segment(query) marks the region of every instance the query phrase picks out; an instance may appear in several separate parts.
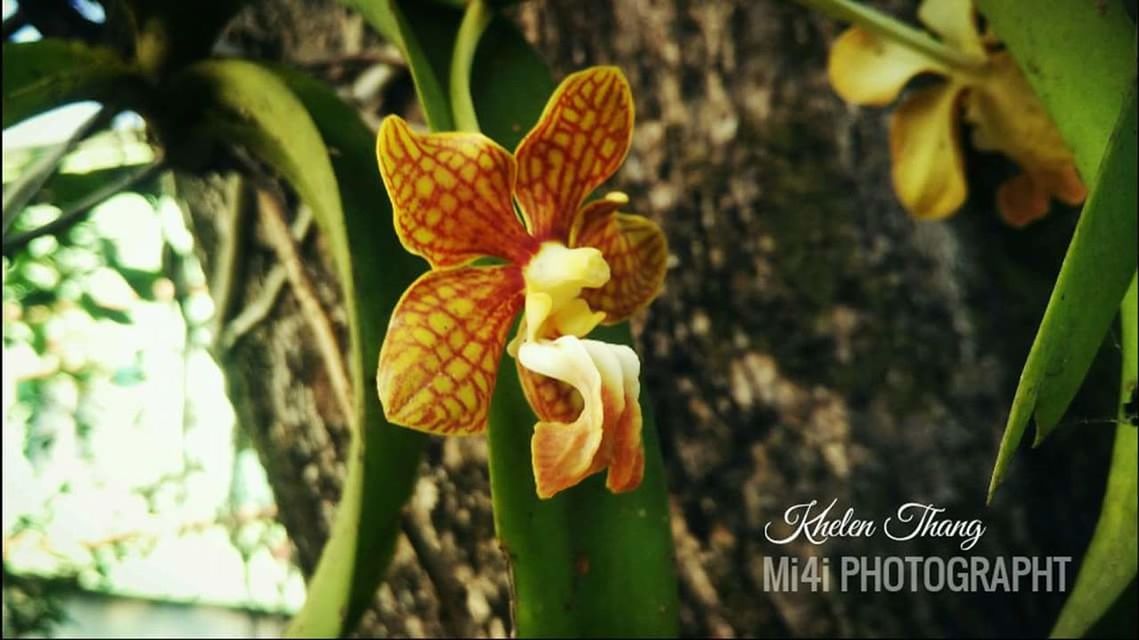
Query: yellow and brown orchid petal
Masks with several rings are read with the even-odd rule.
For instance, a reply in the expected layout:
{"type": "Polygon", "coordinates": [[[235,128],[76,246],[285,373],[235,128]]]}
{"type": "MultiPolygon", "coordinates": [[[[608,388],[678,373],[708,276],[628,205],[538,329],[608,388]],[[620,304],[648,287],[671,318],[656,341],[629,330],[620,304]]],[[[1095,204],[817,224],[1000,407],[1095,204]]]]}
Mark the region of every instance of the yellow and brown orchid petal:
{"type": "Polygon", "coordinates": [[[1047,192],[1059,195],[1063,201],[1073,204],[1082,202],[1086,191],[1074,167],[1073,156],[1033,89],[1011,56],[1006,51],[993,55],[990,64],[990,72],[982,82],[972,87],[964,99],[966,120],[973,126],[972,141],[978,149],[1000,152],[1010,157],[1039,183],[1056,184],[1055,188],[1049,187],[1047,192]]]}
{"type": "Polygon", "coordinates": [[[581,395],[574,387],[563,381],[540,374],[528,369],[516,357],[516,368],[525,397],[537,416],[541,421],[567,423],[573,422],[581,414],[583,407],[583,400],[581,395]]]}
{"type": "Polygon", "coordinates": [[[967,189],[958,129],[958,97],[962,90],[960,86],[949,83],[917,90],[908,96],[892,114],[890,125],[890,143],[893,182],[896,194],[903,205],[913,216],[924,219],[937,219],[947,217],[963,204],[967,194],[967,189]]]}
{"type": "Polygon", "coordinates": [[[962,52],[979,57],[985,55],[985,47],[977,26],[973,0],[924,0],[918,11],[919,20],[948,44],[962,52]]]}
{"type": "Polygon", "coordinates": [[[532,442],[532,456],[538,495],[547,498],[578,483],[587,476],[608,467],[607,487],[616,492],[631,490],[639,484],[643,473],[643,454],[641,440],[641,415],[638,402],[639,388],[639,359],[629,347],[564,336],[554,341],[525,342],[519,349],[519,360],[524,368],[572,387],[582,398],[582,409],[574,421],[541,419],[536,426],[532,442]]]}
{"type": "Polygon", "coordinates": [[[377,379],[379,394],[387,418],[390,422],[423,431],[440,434],[469,434],[483,431],[507,332],[523,302],[521,272],[513,264],[489,267],[465,267],[424,273],[404,294],[393,313],[381,351],[377,379]]]}
{"type": "Polygon", "coordinates": [[[571,235],[571,246],[587,246],[599,249],[610,270],[610,279],[602,287],[582,290],[581,295],[593,310],[606,312],[605,324],[620,323],[651,302],[663,285],[667,265],[668,251],[666,236],[656,223],[642,216],[616,212],[617,208],[627,203],[627,197],[619,193],[611,193],[603,199],[591,203],[582,209],[571,235]]]}
{"type": "Polygon", "coordinates": [[[1071,206],[1075,206],[1083,202],[1087,193],[1086,188],[1076,172],[1074,165],[1052,170],[1040,170],[1030,173],[1025,171],[1003,183],[997,192],[997,205],[1002,218],[1011,226],[1020,228],[1046,215],[1050,207],[1050,199],[1054,197],[1062,202],[1071,206]]]}
{"type": "MultiPolygon", "coordinates": [[[[608,468],[607,486],[615,493],[636,489],[643,475],[644,455],[640,432],[642,421],[640,406],[635,400],[639,397],[639,363],[634,356],[630,361],[627,357],[619,357],[624,378],[626,403],[619,416],[609,411],[601,442],[584,477],[608,468]]],[[[584,403],[581,393],[568,383],[529,370],[516,358],[517,371],[526,398],[540,420],[549,423],[572,423],[582,414],[584,403]]]]}
{"type": "Polygon", "coordinates": [[[515,194],[531,234],[540,240],[566,240],[573,218],[586,196],[616,172],[628,152],[633,131],[634,107],[629,84],[620,69],[608,66],[591,68],[569,75],[550,98],[537,124],[520,143],[514,155],[519,166],[515,194]]]}
{"type": "MultiPolygon", "coordinates": [[[[548,498],[565,489],[577,484],[591,472],[595,455],[601,446],[606,415],[606,398],[611,403],[615,401],[611,391],[603,390],[603,375],[582,340],[572,336],[564,336],[554,341],[525,342],[519,347],[518,359],[522,366],[538,374],[564,382],[577,391],[583,399],[583,407],[576,419],[570,422],[540,420],[536,425],[532,440],[532,461],[538,497],[548,498]]],[[[620,364],[606,361],[601,365],[611,368],[620,364]]]]}
{"type": "Polygon", "coordinates": [[[512,196],[516,175],[514,159],[507,151],[482,134],[462,133],[416,134],[399,116],[389,116],[382,122],[377,141],[377,155],[383,180],[393,204],[395,228],[406,250],[427,259],[433,268],[461,265],[483,256],[495,256],[522,264],[536,246],[516,216],[512,196]]]}
{"type": "MultiPolygon", "coordinates": [[[[622,493],[636,489],[642,481],[644,470],[644,447],[642,437],[643,418],[639,402],[640,386],[639,382],[640,364],[635,352],[624,346],[614,351],[622,369],[623,390],[625,397],[623,412],[612,422],[606,424],[601,451],[608,459],[605,463],[608,469],[606,485],[612,493],[622,493]]],[[[605,346],[615,349],[614,344],[605,346]]]]}
{"type": "Polygon", "coordinates": [[[1050,202],[1049,193],[1038,185],[1029,174],[1023,172],[1004,182],[997,191],[997,203],[999,212],[1003,220],[1012,227],[1021,228],[1038,219],[1042,218],[1047,214],[1050,202]]]}
{"type": "Polygon", "coordinates": [[[833,88],[842,99],[851,103],[870,106],[883,106],[893,102],[907,82],[918,74],[928,72],[948,75],[949,71],[944,65],[913,49],[878,36],[858,27],[852,27],[839,36],[830,50],[828,60],[828,77],[833,88]]]}
{"type": "Polygon", "coordinates": [[[1058,168],[1041,171],[1037,173],[1036,182],[1046,185],[1053,197],[1070,206],[1077,206],[1083,203],[1088,194],[1087,188],[1080,177],[1073,162],[1058,167],[1058,168]]]}

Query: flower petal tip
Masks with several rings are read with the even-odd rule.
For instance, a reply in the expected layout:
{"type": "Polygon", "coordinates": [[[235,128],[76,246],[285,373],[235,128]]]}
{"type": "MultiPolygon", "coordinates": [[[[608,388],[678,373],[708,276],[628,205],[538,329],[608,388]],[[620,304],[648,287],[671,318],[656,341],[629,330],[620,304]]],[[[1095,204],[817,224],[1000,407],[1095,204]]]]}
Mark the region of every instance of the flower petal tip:
{"type": "Polygon", "coordinates": [[[584,199],[618,170],[631,147],[634,119],[634,107],[631,89],[623,73],[617,67],[591,67],[567,76],[554,92],[535,126],[518,145],[515,155],[518,165],[516,196],[530,233],[540,240],[566,237],[575,215],[584,199]]]}
{"type": "Polygon", "coordinates": [[[576,485],[589,475],[594,453],[600,445],[602,437],[601,431],[584,424],[566,424],[539,422],[532,437],[531,448],[537,495],[543,499],[547,499],[566,489],[576,485]]]}

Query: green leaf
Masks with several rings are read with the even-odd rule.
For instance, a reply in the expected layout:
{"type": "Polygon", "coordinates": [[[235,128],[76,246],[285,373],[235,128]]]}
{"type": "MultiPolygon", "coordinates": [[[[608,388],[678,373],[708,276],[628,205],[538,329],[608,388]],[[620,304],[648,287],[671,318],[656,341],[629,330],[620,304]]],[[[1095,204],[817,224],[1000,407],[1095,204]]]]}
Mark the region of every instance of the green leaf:
{"type": "Polygon", "coordinates": [[[190,67],[175,86],[199,98],[206,107],[200,133],[244,147],[276,170],[312,209],[334,256],[348,313],[352,348],[349,366],[354,384],[356,413],[344,487],[331,534],[309,586],[310,599],[291,625],[289,632],[302,635],[340,635],[350,628],[373,595],[378,577],[391,552],[399,510],[410,491],[422,439],[385,424],[375,391],[374,369],[378,352],[383,313],[391,310],[408,277],[399,267],[380,269],[377,256],[394,254],[376,251],[390,243],[375,227],[386,226],[388,218],[380,214],[381,225],[373,218],[386,200],[381,189],[367,187],[364,180],[372,175],[379,182],[373,161],[364,159],[361,143],[370,149],[372,137],[350,110],[338,106],[316,86],[292,77],[297,94],[273,72],[248,61],[207,61],[190,67]],[[340,186],[322,134],[327,135],[340,155],[337,165],[347,182],[340,186]]]}
{"type": "Polygon", "coordinates": [[[434,131],[449,131],[455,128],[447,90],[452,46],[462,15],[456,8],[415,0],[341,0],[342,3],[359,11],[370,24],[400,49],[409,66],[419,99],[429,126],[434,131]]]}
{"type": "MultiPolygon", "coordinates": [[[[503,358],[491,410],[490,467],[496,529],[504,552],[508,554],[513,574],[515,631],[518,637],[620,637],[673,636],[677,634],[677,590],[663,464],[650,400],[642,389],[646,466],[642,486],[630,493],[614,496],[604,486],[604,474],[598,474],[547,501],[537,498],[531,462],[530,439],[536,419],[522,394],[512,358],[503,358]]],[[[595,339],[633,346],[627,323],[594,332],[595,339]]]]}
{"type": "MultiPolygon", "coordinates": [[[[127,176],[137,171],[143,163],[95,169],[81,173],[57,173],[48,179],[35,198],[36,202],[58,205],[64,209],[108,184],[121,181],[127,176]]],[[[156,176],[131,186],[130,193],[153,194],[160,193],[159,186],[160,177],[156,176]]]]}
{"type": "MultiPolygon", "coordinates": [[[[345,224],[353,266],[364,382],[371,411],[380,411],[376,389],[376,363],[390,316],[404,290],[423,272],[424,261],[404,251],[391,224],[390,202],[380,177],[374,153],[374,136],[353,109],[340,100],[329,87],[298,72],[282,68],[274,68],[309,110],[330,152],[343,202],[345,224]]],[[[348,631],[359,617],[373,602],[375,591],[393,554],[401,509],[412,492],[422,450],[428,439],[424,434],[387,423],[380,412],[377,421],[369,422],[364,461],[364,476],[356,572],[344,631],[348,631]]],[[[295,619],[288,633],[303,636],[312,634],[310,612],[323,610],[319,598],[295,619]]]]}
{"type": "MultiPolygon", "coordinates": [[[[530,441],[536,419],[522,395],[512,359],[504,357],[492,404],[490,424],[490,464],[496,531],[511,561],[515,597],[514,616],[517,636],[671,636],[677,633],[677,590],[666,489],[658,439],[647,393],[641,393],[647,466],[641,487],[630,493],[615,496],[606,490],[600,474],[548,500],[537,499],[533,476],[530,441]]],[[[554,85],[544,64],[510,23],[500,18],[490,24],[476,53],[472,74],[472,89],[478,120],[486,134],[511,149],[537,120],[554,85]]],[[[628,324],[598,330],[593,337],[610,342],[632,345],[628,324]]]]}
{"type": "Polygon", "coordinates": [[[1137,531],[1137,507],[1139,483],[1139,431],[1134,424],[1127,423],[1126,406],[1133,401],[1139,375],[1139,310],[1137,306],[1137,285],[1134,277],[1120,308],[1123,357],[1119,418],[1111,464],[1100,516],[1077,578],[1052,632],[1052,637],[1081,637],[1104,614],[1135,578],[1139,561],[1139,535],[1137,531]]]}
{"type": "Polygon", "coordinates": [[[1136,267],[1136,229],[1134,84],[1135,72],[1133,25],[1116,6],[1105,6],[1102,14],[1092,5],[1074,0],[1050,0],[1032,4],[1030,16],[1026,4],[980,1],[980,5],[994,30],[1003,39],[1041,97],[1075,155],[1078,167],[1091,189],[1015,394],[990,484],[989,500],[1001,482],[1030,418],[1035,417],[1037,445],[1059,423],[1086,374],[1136,267]],[[1087,66],[1088,52],[1083,45],[1093,48],[1103,65],[1087,66]],[[1081,41],[1081,49],[1053,46],[1058,41],[1081,41]],[[1114,135],[1106,123],[1116,123],[1114,135]],[[1110,134],[1112,149],[1106,147],[1110,134]]]}
{"type": "Polygon", "coordinates": [[[122,277],[124,281],[141,299],[148,300],[154,300],[154,286],[156,282],[165,278],[163,274],[123,266],[123,265],[111,262],[111,265],[114,269],[122,277]]]}
{"type": "Polygon", "coordinates": [[[978,0],[977,4],[992,28],[1014,57],[1075,155],[1077,166],[1086,184],[1095,184],[1097,172],[1115,122],[1125,100],[1136,71],[1135,26],[1120,2],[1089,2],[1085,0],[1038,0],[1028,3],[997,0],[978,0]],[[1065,46],[1061,43],[1078,43],[1078,46],[1065,46]]]}
{"type": "Polygon", "coordinates": [[[1098,181],[1093,187],[1076,228],[1040,326],[1024,367],[1001,443],[989,490],[990,499],[1006,471],[1030,418],[1035,416],[1037,445],[1056,426],[1079,387],[1109,327],[1117,307],[1136,268],[1136,107],[1133,84],[1132,97],[1123,109],[1098,181]]]}
{"type": "MultiPolygon", "coordinates": [[[[600,476],[544,502],[536,498],[529,445],[535,418],[522,394],[512,360],[503,359],[490,415],[491,484],[495,507],[496,530],[512,565],[516,632],[519,636],[675,635],[677,631],[677,591],[662,460],[647,397],[641,394],[645,417],[646,473],[641,488],[618,497],[607,492],[600,476]]],[[[476,52],[472,71],[473,99],[483,131],[508,148],[513,147],[536,120],[554,86],[546,67],[513,26],[500,18],[491,23],[476,52]]],[[[450,130],[455,120],[447,93],[451,49],[460,21],[460,13],[426,3],[344,0],[359,9],[372,24],[404,50],[432,130],[450,130]]],[[[608,339],[628,345],[632,340],[627,326],[609,330],[608,339]]]]}
{"type": "Polygon", "coordinates": [[[472,97],[482,131],[507,149],[514,149],[537,119],[556,86],[545,63],[510,22],[496,18],[488,27],[479,44],[472,69],[471,85],[472,97]]]}
{"type": "Polygon", "coordinates": [[[90,46],[80,42],[54,39],[45,39],[33,42],[3,44],[3,128],[8,127],[27,118],[71,102],[86,100],[102,100],[123,95],[123,90],[131,88],[135,72],[134,68],[110,49],[90,46]]]}

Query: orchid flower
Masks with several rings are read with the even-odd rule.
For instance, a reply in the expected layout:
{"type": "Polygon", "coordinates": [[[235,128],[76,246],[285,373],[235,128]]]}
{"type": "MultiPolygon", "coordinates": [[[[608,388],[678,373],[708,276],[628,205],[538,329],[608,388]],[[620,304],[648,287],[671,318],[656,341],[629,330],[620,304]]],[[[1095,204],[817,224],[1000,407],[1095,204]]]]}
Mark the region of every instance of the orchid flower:
{"type": "Polygon", "coordinates": [[[568,76],[551,96],[538,122],[512,154],[480,133],[416,133],[398,116],[388,116],[381,125],[376,146],[380,171],[392,201],[395,227],[405,249],[428,260],[431,268],[410,286],[396,306],[380,353],[377,385],[386,416],[391,423],[435,434],[459,435],[483,433],[507,335],[521,311],[518,333],[510,348],[527,400],[539,418],[530,444],[538,496],[547,498],[606,468],[608,489],[617,493],[638,487],[644,464],[639,401],[639,359],[631,348],[584,338],[599,324],[621,322],[655,298],[663,283],[668,248],[660,227],[644,217],[619,212],[629,199],[617,192],[586,204],[587,197],[618,170],[629,150],[635,111],[628,83],[618,68],[594,67],[568,76]]]}
{"type": "Polygon", "coordinates": [[[971,0],[924,0],[918,11],[919,20],[941,38],[942,43],[961,54],[982,61],[976,68],[961,68],[856,26],[842,33],[831,49],[828,66],[830,82],[842,99],[860,105],[883,106],[893,102],[910,79],[925,72],[942,77],[945,81],[910,92],[893,112],[889,129],[893,184],[898,197],[909,212],[917,218],[938,219],[954,213],[965,201],[967,190],[959,130],[959,118],[971,124],[973,145],[980,150],[1001,152],[1018,164],[1022,172],[1002,184],[997,193],[998,210],[1008,224],[1020,227],[1047,214],[1051,197],[1070,205],[1081,204],[1087,191],[1075,168],[1073,157],[1032,89],[1010,54],[997,46],[990,34],[979,34],[971,0]]]}

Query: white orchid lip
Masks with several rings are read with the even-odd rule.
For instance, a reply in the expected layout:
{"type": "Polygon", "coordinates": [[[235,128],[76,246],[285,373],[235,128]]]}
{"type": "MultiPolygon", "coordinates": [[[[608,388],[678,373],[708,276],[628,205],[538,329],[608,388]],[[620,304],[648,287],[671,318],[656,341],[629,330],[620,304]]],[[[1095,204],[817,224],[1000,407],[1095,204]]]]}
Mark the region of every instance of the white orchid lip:
{"type": "Polygon", "coordinates": [[[636,488],[642,476],[644,460],[641,439],[642,418],[639,403],[639,358],[630,347],[565,335],[554,340],[526,341],[520,347],[517,358],[523,367],[571,386],[583,398],[582,408],[574,422],[538,421],[532,439],[532,460],[539,497],[547,498],[578,483],[592,473],[608,468],[607,486],[613,492],[623,492],[636,488]]]}
{"type": "Polygon", "coordinates": [[[594,312],[580,296],[583,289],[601,287],[609,281],[611,274],[609,266],[598,249],[591,247],[568,248],[562,242],[544,242],[523,270],[525,285],[525,339],[533,342],[553,329],[560,335],[585,336],[605,318],[605,312],[594,312]]]}
{"type": "Polygon", "coordinates": [[[580,397],[580,411],[569,421],[539,419],[532,438],[532,459],[538,495],[547,499],[596,472],[608,468],[607,487],[614,492],[625,492],[637,487],[643,474],[643,454],[641,440],[642,417],[639,405],[639,360],[635,352],[627,346],[582,339],[607,317],[603,311],[593,311],[581,294],[583,289],[605,286],[612,274],[600,251],[592,247],[569,248],[558,242],[545,242],[523,270],[525,286],[525,311],[518,335],[508,349],[523,369],[564,384],[580,397]]]}

